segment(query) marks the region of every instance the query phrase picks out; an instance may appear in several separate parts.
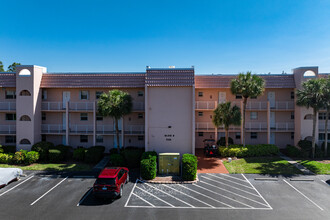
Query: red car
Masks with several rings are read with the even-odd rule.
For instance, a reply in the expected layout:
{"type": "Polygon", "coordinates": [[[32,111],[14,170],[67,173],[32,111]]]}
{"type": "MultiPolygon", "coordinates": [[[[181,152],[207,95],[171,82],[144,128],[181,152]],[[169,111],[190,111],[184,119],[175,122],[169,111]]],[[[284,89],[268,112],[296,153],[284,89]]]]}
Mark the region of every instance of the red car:
{"type": "Polygon", "coordinates": [[[116,197],[120,198],[122,195],[123,191],[123,187],[129,180],[129,172],[128,168],[122,167],[105,167],[101,172],[98,177],[93,186],[93,193],[96,198],[116,198],[116,197]]]}

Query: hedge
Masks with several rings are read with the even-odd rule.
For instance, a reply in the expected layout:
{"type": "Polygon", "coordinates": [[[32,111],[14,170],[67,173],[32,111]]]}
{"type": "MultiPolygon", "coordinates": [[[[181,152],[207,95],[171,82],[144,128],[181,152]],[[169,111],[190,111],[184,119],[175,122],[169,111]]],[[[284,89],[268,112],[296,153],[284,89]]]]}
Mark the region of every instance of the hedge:
{"type": "Polygon", "coordinates": [[[48,155],[49,149],[53,149],[54,148],[54,144],[50,142],[49,142],[42,141],[37,143],[32,146],[31,150],[34,151],[38,152],[40,155],[40,157],[39,157],[41,161],[47,161],[48,159],[48,155]]]}
{"type": "Polygon", "coordinates": [[[7,145],[1,146],[0,144],[0,153],[13,153],[13,155],[16,151],[16,146],[14,145],[15,146],[11,145],[7,145]]]}
{"type": "Polygon", "coordinates": [[[0,153],[0,163],[7,164],[8,164],[12,163],[13,155],[14,154],[10,154],[0,153]]]}
{"type": "Polygon", "coordinates": [[[286,155],[290,157],[300,157],[301,155],[301,150],[296,147],[291,145],[287,145],[286,148],[286,155]]]}
{"type": "Polygon", "coordinates": [[[196,179],[197,171],[197,157],[191,154],[183,154],[182,161],[182,176],[183,180],[192,181],[196,179]]]}
{"type": "Polygon", "coordinates": [[[120,166],[125,166],[125,161],[123,156],[119,154],[112,154],[110,155],[110,159],[109,164],[110,162],[111,166],[117,166],[122,167],[120,166]]]}
{"type": "Polygon", "coordinates": [[[125,148],[124,153],[124,157],[126,161],[127,166],[130,168],[137,168],[141,165],[140,164],[141,157],[144,152],[144,148],[125,148]]]}
{"type": "Polygon", "coordinates": [[[17,164],[25,164],[26,157],[27,151],[25,150],[21,150],[16,152],[15,153],[13,157],[12,162],[12,163],[17,164]]]}
{"type": "Polygon", "coordinates": [[[88,148],[85,153],[85,157],[84,159],[86,163],[96,163],[100,161],[103,157],[103,154],[105,150],[105,147],[103,146],[94,146],[89,148],[88,148]]]}
{"type": "Polygon", "coordinates": [[[140,165],[140,173],[142,178],[146,180],[150,180],[155,178],[157,173],[157,164],[156,162],[157,158],[156,156],[152,156],[148,159],[142,159],[140,165]]]}
{"type": "Polygon", "coordinates": [[[60,150],[52,149],[50,150],[49,151],[49,161],[53,163],[57,163],[63,161],[64,157],[63,159],[63,155],[60,150]]]}
{"type": "MultiPolygon", "coordinates": [[[[221,137],[217,142],[217,144],[216,142],[217,146],[225,146],[225,137],[221,137]]],[[[228,145],[233,145],[234,143],[232,138],[230,137],[228,137],[228,145]]]]}
{"type": "Polygon", "coordinates": [[[218,148],[219,152],[220,155],[224,157],[250,157],[267,156],[278,155],[279,153],[279,149],[276,145],[266,144],[262,144],[258,145],[247,145],[244,147],[241,145],[231,145],[227,147],[229,148],[224,147],[220,147],[218,148]]]}
{"type": "Polygon", "coordinates": [[[72,153],[73,149],[71,146],[66,146],[68,145],[59,144],[61,145],[57,145],[53,147],[48,148],[51,149],[55,149],[60,151],[61,153],[61,158],[62,156],[64,160],[67,160],[71,158],[72,157],[72,153]]]}
{"type": "Polygon", "coordinates": [[[158,156],[156,152],[154,151],[146,151],[148,152],[144,152],[141,157],[141,160],[146,159],[148,159],[152,157],[156,157],[156,161],[158,157],[158,156]]]}
{"type": "Polygon", "coordinates": [[[84,148],[76,148],[78,149],[74,149],[73,154],[73,159],[80,161],[83,161],[85,157],[85,153],[86,149],[84,148]]]}

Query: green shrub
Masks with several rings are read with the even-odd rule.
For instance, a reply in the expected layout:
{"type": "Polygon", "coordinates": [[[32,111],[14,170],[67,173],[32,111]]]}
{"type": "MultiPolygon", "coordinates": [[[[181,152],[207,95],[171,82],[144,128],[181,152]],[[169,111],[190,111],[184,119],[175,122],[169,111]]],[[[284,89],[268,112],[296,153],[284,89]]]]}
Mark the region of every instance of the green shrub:
{"type": "Polygon", "coordinates": [[[14,161],[12,161],[13,159],[13,155],[11,154],[0,153],[0,163],[6,164],[10,164],[14,161]]]}
{"type": "Polygon", "coordinates": [[[3,149],[3,153],[13,153],[13,155],[16,151],[16,146],[14,145],[15,146],[11,145],[7,145],[0,147],[3,149]]]}
{"type": "Polygon", "coordinates": [[[156,160],[157,160],[155,156],[152,156],[148,159],[142,159],[140,165],[140,169],[141,177],[146,180],[150,180],[155,178],[157,173],[157,165],[156,160]]]}
{"type": "MultiPolygon", "coordinates": [[[[328,141],[327,150],[327,157],[330,157],[330,144],[328,141]]],[[[325,151],[325,142],[323,142],[321,146],[321,149],[324,153],[325,151]]]]}
{"type": "Polygon", "coordinates": [[[50,142],[46,142],[42,141],[40,142],[39,142],[33,145],[31,149],[33,151],[35,151],[39,153],[39,157],[41,161],[47,161],[48,159],[49,148],[50,149],[54,149],[54,144],[50,142]]]}
{"type": "Polygon", "coordinates": [[[12,162],[15,164],[24,164],[26,163],[26,159],[27,151],[25,150],[21,150],[16,152],[14,153],[16,154],[14,154],[12,162]]]}
{"type": "Polygon", "coordinates": [[[220,155],[224,157],[252,157],[267,156],[278,155],[279,151],[278,147],[276,145],[264,144],[261,144],[257,145],[246,145],[246,148],[241,145],[231,145],[227,147],[229,148],[224,147],[220,147],[218,148],[219,152],[220,155]]]}
{"type": "Polygon", "coordinates": [[[63,155],[60,150],[55,149],[51,149],[50,151],[49,149],[49,162],[54,163],[58,163],[62,161],[63,161],[64,157],[63,159],[63,155]]]}
{"type": "Polygon", "coordinates": [[[127,166],[130,168],[138,168],[140,164],[141,157],[144,152],[144,148],[125,148],[124,153],[124,157],[126,161],[127,166]]]}
{"type": "Polygon", "coordinates": [[[83,161],[85,157],[85,153],[86,149],[84,148],[76,148],[78,149],[74,149],[73,154],[73,159],[77,160],[78,161],[83,161]]]}
{"type": "Polygon", "coordinates": [[[286,148],[286,152],[287,156],[292,157],[300,157],[301,155],[301,150],[296,147],[291,145],[287,145],[286,148]]]}
{"type": "Polygon", "coordinates": [[[73,149],[71,146],[68,146],[66,145],[61,144],[53,147],[48,148],[51,149],[55,149],[60,151],[62,155],[60,156],[64,158],[64,160],[67,160],[71,158],[72,157],[72,153],[73,149]]]}
{"type": "Polygon", "coordinates": [[[4,151],[1,145],[0,146],[0,153],[4,153],[4,151]]]}
{"type": "MultiPolygon", "coordinates": [[[[110,154],[118,154],[118,149],[116,148],[111,148],[109,151],[110,154]]],[[[122,152],[124,149],[125,148],[120,148],[120,152],[122,152]]]]}
{"type": "Polygon", "coordinates": [[[125,166],[125,161],[123,156],[119,154],[111,154],[110,157],[110,162],[111,166],[119,166],[117,167],[125,166]]]}
{"type": "Polygon", "coordinates": [[[158,156],[156,152],[154,151],[146,151],[148,152],[144,152],[142,155],[141,160],[146,159],[148,159],[152,157],[156,157],[156,161],[158,157],[158,156]]]}
{"type": "MultiPolygon", "coordinates": [[[[217,144],[216,142],[217,146],[225,146],[225,137],[221,137],[217,142],[217,144]]],[[[228,137],[228,143],[229,145],[233,145],[234,143],[232,138],[230,137],[228,137]]]]}
{"type": "Polygon", "coordinates": [[[191,154],[183,154],[182,161],[182,176],[183,180],[192,181],[196,179],[197,171],[197,157],[191,154]]]}
{"type": "Polygon", "coordinates": [[[32,164],[38,161],[39,157],[39,153],[35,151],[30,151],[28,152],[27,152],[25,160],[25,164],[32,164]]]}
{"type": "Polygon", "coordinates": [[[105,147],[103,146],[94,146],[87,149],[85,155],[85,162],[90,163],[96,163],[100,161],[103,157],[103,154],[105,150],[105,147]]]}

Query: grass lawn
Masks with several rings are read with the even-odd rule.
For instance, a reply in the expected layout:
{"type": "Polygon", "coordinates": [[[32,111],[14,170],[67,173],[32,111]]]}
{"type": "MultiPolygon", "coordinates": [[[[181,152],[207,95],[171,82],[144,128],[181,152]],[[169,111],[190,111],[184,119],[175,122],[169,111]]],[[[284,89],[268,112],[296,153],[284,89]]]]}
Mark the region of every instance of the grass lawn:
{"type": "Polygon", "coordinates": [[[27,170],[52,171],[90,171],[92,168],[92,166],[88,164],[80,163],[72,163],[54,164],[50,163],[48,164],[37,163],[33,164],[25,166],[14,165],[0,164],[0,167],[5,168],[19,168],[23,170],[27,170]]]}
{"type": "Polygon", "coordinates": [[[330,163],[322,163],[317,161],[307,160],[298,160],[298,162],[316,174],[330,174],[330,163]]]}
{"type": "Polygon", "coordinates": [[[286,161],[279,157],[258,157],[254,158],[244,158],[236,160],[234,160],[231,162],[225,161],[223,162],[229,173],[240,173],[263,174],[302,174],[301,171],[286,161]]]}

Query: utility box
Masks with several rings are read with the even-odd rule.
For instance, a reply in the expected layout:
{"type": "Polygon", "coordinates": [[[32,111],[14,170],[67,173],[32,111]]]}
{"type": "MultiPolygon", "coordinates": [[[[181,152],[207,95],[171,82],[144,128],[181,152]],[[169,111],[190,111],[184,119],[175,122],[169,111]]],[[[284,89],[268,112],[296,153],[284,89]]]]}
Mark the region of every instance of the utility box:
{"type": "Polygon", "coordinates": [[[159,174],[162,175],[180,175],[180,153],[159,153],[158,157],[159,159],[159,174]]]}

